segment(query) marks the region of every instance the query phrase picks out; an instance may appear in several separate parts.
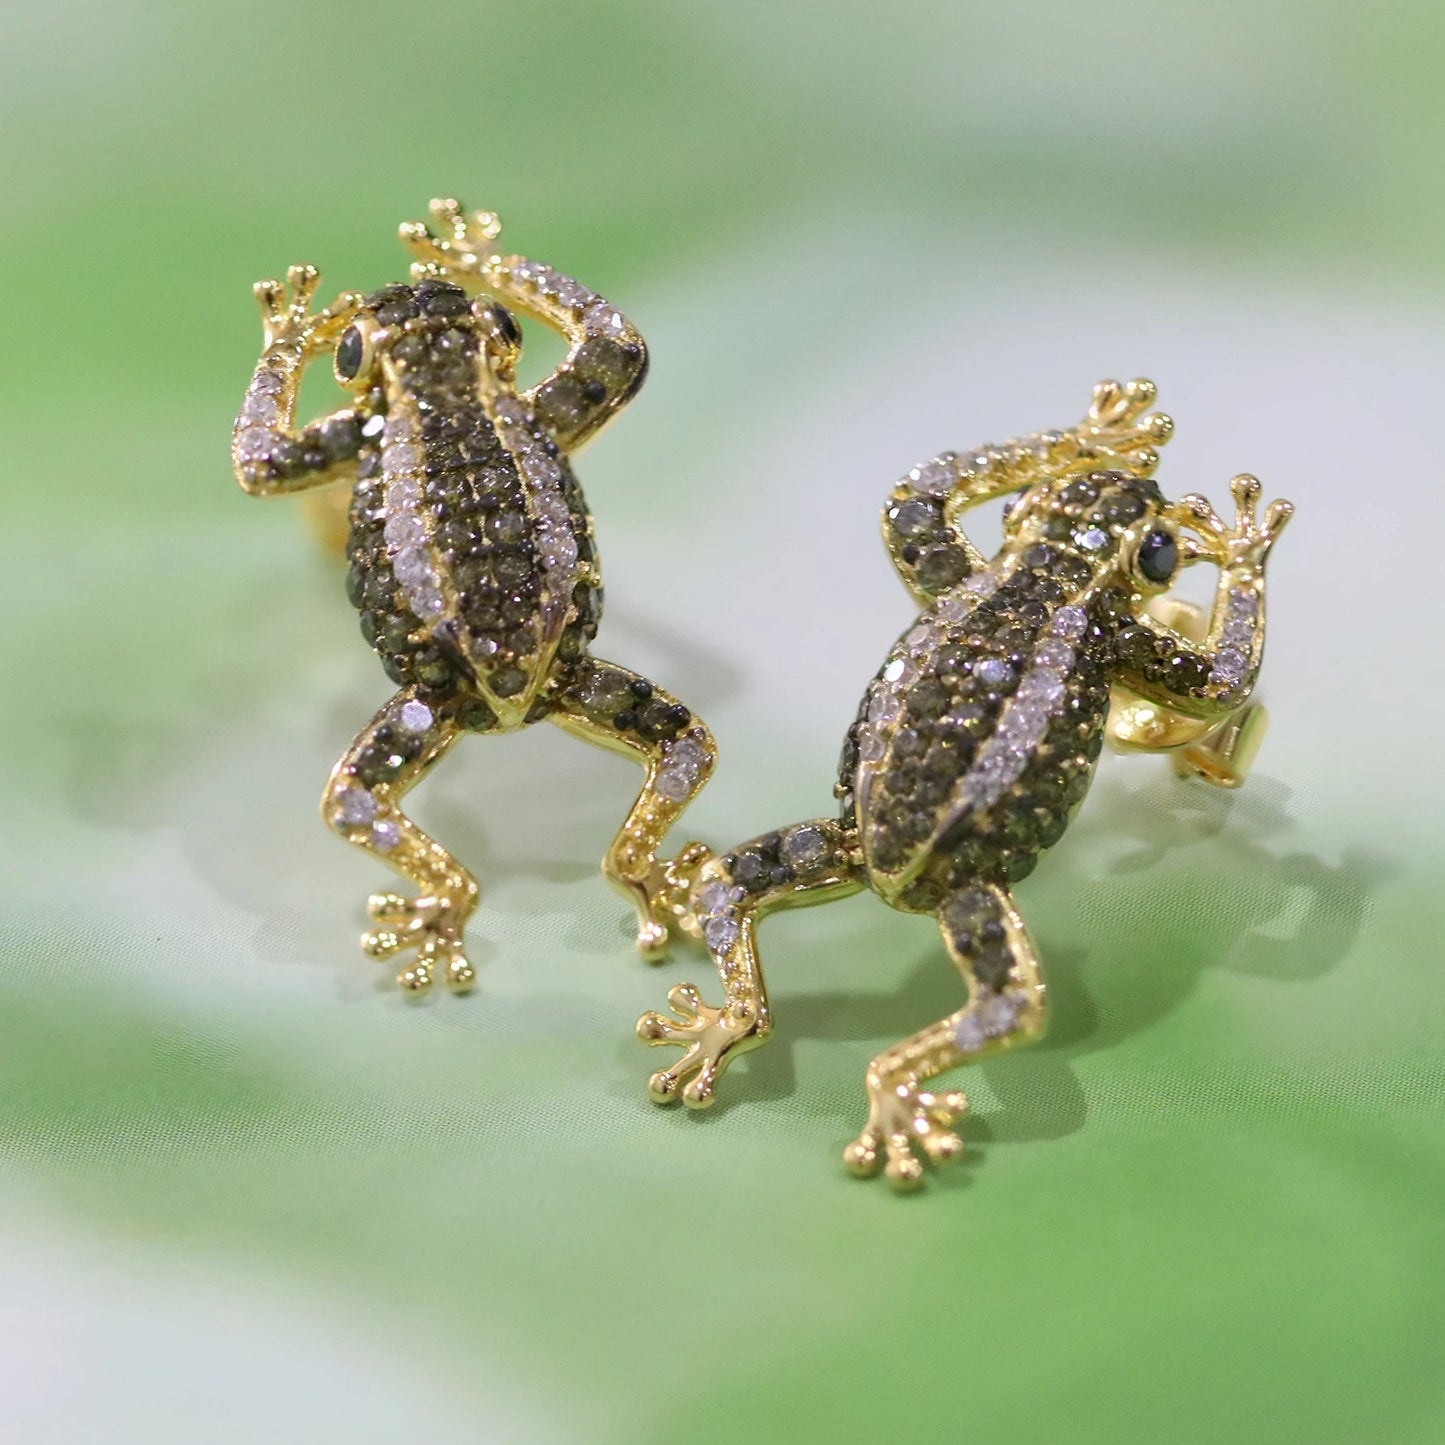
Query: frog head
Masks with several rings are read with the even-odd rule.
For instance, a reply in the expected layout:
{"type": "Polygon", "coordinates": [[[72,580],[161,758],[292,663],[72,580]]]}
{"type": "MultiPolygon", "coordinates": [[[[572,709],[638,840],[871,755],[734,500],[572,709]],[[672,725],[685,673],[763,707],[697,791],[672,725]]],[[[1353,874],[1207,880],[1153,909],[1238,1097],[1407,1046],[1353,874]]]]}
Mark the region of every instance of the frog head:
{"type": "Polygon", "coordinates": [[[432,277],[413,284],[394,284],[367,295],[336,345],[332,364],[338,384],[361,399],[387,379],[424,398],[430,393],[455,392],[462,397],[475,389],[479,373],[486,374],[501,390],[513,387],[522,337],[516,321],[505,307],[487,298],[470,299],[460,286],[432,277]]]}
{"type": "Polygon", "coordinates": [[[1143,599],[1167,592],[1183,566],[1203,555],[1203,549],[1180,529],[1191,524],[1191,512],[1185,504],[1167,502],[1154,479],[1121,470],[1097,470],[1086,473],[1045,478],[1016,496],[1004,516],[1004,547],[1020,556],[1053,557],[1082,584],[1122,585],[1143,599]]]}

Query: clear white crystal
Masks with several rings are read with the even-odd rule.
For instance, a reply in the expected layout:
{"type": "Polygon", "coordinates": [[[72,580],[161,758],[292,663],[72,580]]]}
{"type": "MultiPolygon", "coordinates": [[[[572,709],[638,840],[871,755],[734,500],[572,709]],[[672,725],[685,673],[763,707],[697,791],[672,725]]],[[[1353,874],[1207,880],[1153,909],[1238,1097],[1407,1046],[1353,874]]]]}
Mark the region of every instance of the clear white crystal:
{"type": "Polygon", "coordinates": [[[1058,673],[1042,669],[1036,669],[1029,672],[1020,685],[1018,696],[1035,700],[1044,705],[1050,707],[1062,700],[1066,688],[1058,673]]]}
{"type": "Polygon", "coordinates": [[[736,920],[725,914],[713,918],[703,927],[704,940],[711,951],[718,954],[726,954],[737,940],[739,933],[739,926],[736,920]]]}
{"type": "Polygon", "coordinates": [[[377,803],[371,793],[363,787],[353,786],[343,791],[338,800],[338,819],[341,824],[347,826],[363,826],[371,823],[377,814],[377,803]]]}
{"type": "Polygon", "coordinates": [[[434,586],[423,584],[406,588],[406,598],[411,609],[421,620],[431,620],[441,615],[445,609],[445,600],[441,592],[434,586]]]}
{"type": "Polygon", "coordinates": [[[683,767],[695,773],[701,770],[710,760],[710,755],[704,747],[693,739],[684,738],[671,743],[666,750],[666,758],[669,766],[683,767]]]}
{"type": "Polygon", "coordinates": [[[702,888],[698,895],[698,903],[699,917],[709,918],[722,913],[728,909],[732,901],[732,890],[728,884],[716,880],[702,888]]]}
{"type": "Polygon", "coordinates": [[[402,705],[399,711],[399,724],[407,732],[413,734],[423,734],[432,727],[434,720],[434,712],[427,704],[412,698],[402,705]]]}
{"type": "Polygon", "coordinates": [[[623,336],[629,328],[625,317],[610,304],[602,300],[597,300],[587,307],[584,318],[589,330],[613,337],[623,336]]]}
{"type": "Polygon", "coordinates": [[[371,830],[371,838],[373,846],[383,852],[389,852],[401,841],[401,828],[396,822],[389,820],[382,820],[374,823],[371,830]]]}
{"type": "Polygon", "coordinates": [[[393,568],[396,576],[403,586],[430,584],[435,580],[430,561],[426,551],[420,546],[408,546],[399,551],[393,561],[393,568]]]}
{"type": "Polygon", "coordinates": [[[882,675],[885,681],[891,684],[906,685],[912,681],[917,675],[916,668],[910,661],[904,658],[894,658],[886,666],[882,675]]]}
{"type": "Polygon", "coordinates": [[[253,378],[249,390],[255,393],[268,394],[274,395],[278,394],[284,389],[285,379],[282,374],[271,370],[258,370],[253,378]]]}
{"type": "Polygon", "coordinates": [[[910,651],[916,654],[925,651],[937,641],[938,633],[933,627],[926,623],[920,623],[909,632],[905,639],[905,644],[910,651]]]}
{"type": "Polygon", "coordinates": [[[408,443],[387,444],[382,453],[383,470],[390,475],[413,473],[421,463],[421,453],[419,448],[408,443]]]}
{"type": "Polygon", "coordinates": [[[391,480],[385,488],[384,497],[385,503],[389,511],[403,511],[415,508],[420,503],[420,489],[417,481],[409,477],[391,480]]]}
{"type": "Polygon", "coordinates": [[[997,590],[999,583],[998,579],[992,572],[985,570],[977,573],[967,579],[960,585],[962,591],[980,597],[989,597],[997,590]]]}
{"type": "Polygon", "coordinates": [[[661,796],[673,801],[680,801],[686,798],[692,789],[693,776],[685,767],[669,766],[660,771],[656,778],[655,789],[661,796]]]}
{"type": "Polygon", "coordinates": [[[1218,679],[1233,682],[1242,677],[1246,669],[1247,659],[1242,651],[1226,648],[1215,654],[1212,676],[1218,679]]]}
{"type": "Polygon", "coordinates": [[[555,458],[550,457],[539,450],[528,456],[526,468],[529,480],[536,490],[554,490],[560,486],[562,479],[562,473],[555,458]]]}
{"type": "Polygon", "coordinates": [[[411,417],[402,412],[396,412],[385,418],[382,432],[384,443],[388,447],[393,444],[412,441],[416,436],[416,427],[411,417]]]}
{"type": "Polygon", "coordinates": [[[1061,608],[1053,615],[1049,629],[1054,635],[1076,642],[1083,634],[1087,626],[1087,615],[1082,607],[1070,604],[1061,608]]]}
{"type": "Polygon", "coordinates": [[[1045,641],[1036,649],[1033,659],[1034,665],[1062,672],[1070,668],[1075,660],[1074,649],[1066,642],[1061,639],[1050,639],[1045,641]]]}
{"type": "Polygon", "coordinates": [[[563,305],[575,307],[588,305],[592,299],[592,293],[571,278],[554,274],[549,280],[547,288],[563,305]]]}
{"type": "Polygon", "coordinates": [[[385,419],[378,415],[373,415],[364,421],[361,428],[362,435],[367,438],[374,438],[381,435],[386,424],[385,419]]]}
{"type": "Polygon", "coordinates": [[[275,434],[260,426],[252,426],[242,431],[237,439],[236,448],[238,453],[243,460],[258,461],[268,456],[271,448],[276,440],[275,434]]]}
{"type": "Polygon", "coordinates": [[[1000,790],[996,783],[986,773],[974,771],[965,776],[959,786],[959,796],[966,806],[982,811],[990,807],[996,799],[1000,790]]]}
{"type": "Polygon", "coordinates": [[[972,596],[956,589],[942,595],[937,603],[936,610],[939,618],[951,624],[962,622],[972,609],[972,596]]]}
{"type": "Polygon", "coordinates": [[[964,1053],[972,1053],[980,1049],[986,1041],[986,1036],[982,1027],[974,1013],[966,1012],[955,1025],[954,1038],[956,1046],[964,1053]]]}
{"type": "Polygon", "coordinates": [[[987,686],[1004,686],[1014,677],[1014,669],[1007,661],[997,658],[985,658],[975,664],[973,671],[975,676],[987,686]]]}
{"type": "Polygon", "coordinates": [[[894,720],[899,714],[901,706],[897,695],[887,688],[880,688],[874,694],[870,702],[867,715],[869,720],[876,724],[886,724],[894,720]]]}
{"type": "Polygon", "coordinates": [[[1027,755],[1024,749],[1005,746],[990,759],[990,777],[1003,787],[1015,781],[1022,773],[1027,761],[1027,755]]]}
{"type": "Polygon", "coordinates": [[[871,731],[865,731],[860,735],[858,744],[860,758],[863,762],[871,764],[881,761],[886,753],[886,745],[879,735],[871,731]]]}
{"type": "Polygon", "coordinates": [[[565,502],[557,491],[550,491],[537,494],[534,500],[534,511],[539,523],[554,527],[567,527],[569,520],[569,513],[565,502]]]}
{"type": "Polygon", "coordinates": [[[1037,742],[1047,730],[1050,717],[1044,708],[1028,700],[1021,701],[1017,699],[1007,711],[1000,725],[999,735],[1006,738],[1010,743],[1027,746],[1037,742]]]}
{"type": "Polygon", "coordinates": [[[1087,551],[1098,551],[1107,546],[1109,538],[1107,533],[1097,527],[1090,527],[1076,534],[1075,539],[1079,547],[1087,551]]]}
{"type": "Polygon", "coordinates": [[[268,425],[274,422],[278,414],[278,406],[276,397],[252,390],[248,395],[243,405],[242,415],[251,420],[268,425]]]}
{"type": "Polygon", "coordinates": [[[383,529],[383,536],[387,544],[394,547],[402,547],[423,542],[425,538],[425,529],[415,512],[408,510],[400,510],[392,513],[388,518],[383,529]]]}
{"type": "Polygon", "coordinates": [[[984,1000],[977,1009],[979,1023],[986,1036],[998,1037],[1013,1030],[1019,1009],[1019,1002],[1010,995],[1000,994],[984,1000]]]}
{"type": "Polygon", "coordinates": [[[955,483],[955,471],[952,463],[942,458],[935,458],[912,469],[908,475],[908,480],[916,490],[932,496],[942,496],[948,493],[955,483]]]}
{"type": "Polygon", "coordinates": [[[575,539],[567,532],[554,532],[544,540],[541,550],[542,561],[550,570],[564,570],[573,566],[578,559],[578,551],[575,539]]]}
{"type": "Polygon", "coordinates": [[[827,840],[821,830],[808,824],[792,830],[784,836],[779,849],[779,856],[784,863],[795,869],[805,869],[817,863],[824,855],[827,849],[827,840]]]}

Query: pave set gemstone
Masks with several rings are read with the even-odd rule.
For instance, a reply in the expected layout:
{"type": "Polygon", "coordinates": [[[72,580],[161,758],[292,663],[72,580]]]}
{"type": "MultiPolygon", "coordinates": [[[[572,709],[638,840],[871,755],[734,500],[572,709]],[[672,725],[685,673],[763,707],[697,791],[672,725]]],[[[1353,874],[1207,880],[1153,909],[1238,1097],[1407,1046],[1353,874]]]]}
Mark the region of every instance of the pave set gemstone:
{"type": "Polygon", "coordinates": [[[903,906],[928,911],[952,883],[979,877],[1026,877],[1039,853],[1057,841],[1086,786],[1100,747],[1108,699],[1107,666],[1117,618],[1129,609],[1129,594],[1099,582],[1106,559],[1079,547],[1074,534],[1097,517],[1122,531],[1128,517],[1142,513],[1150,482],[1111,473],[1073,480],[1052,510],[1033,513],[1021,533],[985,568],[941,591],[891,653],[865,697],[844,748],[838,792],[843,822],[861,827],[870,869],[881,877],[911,874],[900,895],[903,906]]]}
{"type": "Polygon", "coordinates": [[[520,258],[498,262],[498,268],[554,303],[570,310],[582,321],[588,331],[618,339],[634,339],[636,334],[624,315],[607,301],[577,281],[560,273],[545,265],[520,258]]]}
{"type": "Polygon", "coordinates": [[[520,398],[513,395],[494,395],[487,398],[487,408],[504,446],[516,461],[535,530],[534,542],[543,571],[544,592],[542,601],[544,624],[548,633],[562,625],[579,571],[579,549],[564,489],[564,477],[554,451],[520,398]]]}
{"type": "Polygon", "coordinates": [[[932,498],[946,498],[957,489],[976,494],[1006,483],[1007,474],[1055,459],[1073,440],[1062,431],[1043,431],[1001,444],[990,444],[967,453],[946,452],[913,468],[901,479],[900,490],[932,498]]]}
{"type": "Polygon", "coordinates": [[[696,900],[697,916],[706,945],[713,954],[719,957],[726,956],[737,940],[741,925],[741,916],[738,905],[747,898],[747,889],[726,880],[718,880],[705,885],[699,892],[696,900]]]}
{"type": "Polygon", "coordinates": [[[450,611],[431,537],[437,519],[430,508],[423,508],[422,489],[425,482],[424,453],[419,429],[413,417],[399,411],[388,416],[383,427],[381,455],[385,517],[383,537],[392,569],[410,610],[423,622],[433,626],[450,611]]]}
{"type": "Polygon", "coordinates": [[[257,369],[249,385],[234,427],[233,442],[235,454],[242,463],[253,465],[267,462],[283,439],[274,428],[280,414],[279,396],[286,386],[286,378],[280,371],[262,366],[257,369]]]}
{"type": "Polygon", "coordinates": [[[724,975],[732,971],[725,958],[739,937],[743,915],[749,898],[800,880],[820,877],[835,863],[834,846],[824,828],[815,823],[801,823],[783,831],[756,839],[721,860],[726,873],[701,887],[693,900],[705,942],[722,964],[724,975]]]}
{"type": "Polygon", "coordinates": [[[332,799],[331,822],[337,830],[349,836],[367,832],[371,845],[381,852],[390,852],[401,840],[401,827],[375,789],[395,780],[402,768],[414,761],[434,743],[437,715],[432,706],[415,697],[398,704],[393,701],[372,731],[370,741],[349,761],[349,767],[332,799]]]}
{"type": "Polygon", "coordinates": [[[1048,638],[1039,644],[1015,691],[1004,708],[995,731],[982,748],[958,786],[957,797],[968,809],[987,810],[1019,777],[1062,708],[1066,694],[1066,679],[1077,658],[1072,644],[1080,640],[1087,626],[1087,615],[1082,607],[1070,605],[1060,608],[1050,620],[1048,638]]]}
{"type": "Polygon", "coordinates": [[[1219,647],[1213,655],[1209,682],[1230,691],[1238,687],[1252,667],[1260,601],[1253,588],[1237,586],[1230,589],[1219,637],[1219,647]]]}
{"type": "Polygon", "coordinates": [[[1016,992],[992,993],[980,989],[980,997],[961,1014],[954,1025],[953,1035],[956,1046],[965,1054],[975,1053],[991,1040],[999,1039],[1014,1031],[1027,1004],[1026,995],[1016,992]]]}
{"type": "Polygon", "coordinates": [[[683,736],[663,743],[661,764],[654,785],[659,794],[670,801],[682,802],[691,796],[713,764],[714,758],[711,750],[695,737],[683,736]]]}
{"type": "Polygon", "coordinates": [[[866,772],[876,771],[887,755],[889,735],[903,709],[905,695],[921,674],[928,671],[939,648],[947,641],[951,629],[964,619],[976,602],[995,593],[1002,578],[986,568],[944,593],[890,652],[889,660],[869,689],[865,718],[857,731],[859,774],[856,787],[860,795],[867,790],[866,772]]]}

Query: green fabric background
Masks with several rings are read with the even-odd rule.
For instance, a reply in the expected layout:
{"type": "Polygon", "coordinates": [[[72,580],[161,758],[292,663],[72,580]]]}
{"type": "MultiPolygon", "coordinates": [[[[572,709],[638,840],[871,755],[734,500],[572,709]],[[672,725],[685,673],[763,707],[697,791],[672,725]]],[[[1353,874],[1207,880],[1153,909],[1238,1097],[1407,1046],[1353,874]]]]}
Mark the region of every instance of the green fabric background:
{"type": "Polygon", "coordinates": [[[0,1435],[19,1441],[565,1440],[1434,1441],[1442,1440],[1442,944],[1437,587],[1424,542],[1441,528],[1435,433],[1444,376],[1440,275],[1443,15],[1436,5],[815,5],[175,4],[78,0],[10,16],[0,66],[6,579],[6,893],[0,957],[0,1435]],[[441,192],[501,211],[509,242],[615,298],[649,337],[655,369],[645,394],[581,462],[610,581],[600,652],[656,675],[714,724],[724,764],[688,823],[718,845],[827,809],[836,748],[861,688],[909,612],[875,536],[877,504],[905,467],[941,448],[1073,419],[1099,375],[1150,373],[1181,424],[1161,480],[1216,496],[1245,467],[1300,506],[1271,576],[1270,737],[1250,788],[1230,797],[1174,782],[1158,758],[1108,762],[1073,832],[1019,892],[1053,987],[1047,1042],[958,1077],[975,1102],[964,1161],[910,1200],[843,1176],[838,1151],[860,1125],[868,1055],[955,1006],[958,985],[929,926],[863,898],[770,921],[762,938],[780,1029],[703,1118],[652,1109],[632,1021],[683,977],[717,991],[698,952],[649,971],[629,951],[626,912],[595,871],[636,775],[550,730],[468,744],[419,794],[421,816],[480,873],[476,994],[409,1004],[351,944],[377,871],[324,834],[313,808],[330,763],[389,689],[290,508],[242,498],[225,462],[229,424],[260,343],[248,284],[309,258],[332,289],[378,285],[403,267],[393,229],[441,192]]]}

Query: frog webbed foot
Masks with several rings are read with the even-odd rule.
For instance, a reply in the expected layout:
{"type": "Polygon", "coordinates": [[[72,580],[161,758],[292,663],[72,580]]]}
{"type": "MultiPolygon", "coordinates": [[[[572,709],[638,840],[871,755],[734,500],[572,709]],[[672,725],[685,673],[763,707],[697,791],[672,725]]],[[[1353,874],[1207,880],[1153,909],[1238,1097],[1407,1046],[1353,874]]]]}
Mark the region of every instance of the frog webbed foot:
{"type": "Polygon", "coordinates": [[[280,345],[296,345],[307,358],[329,349],[349,324],[363,301],[359,292],[343,292],[330,304],[314,314],[309,309],[321,278],[317,268],[306,263],[289,267],[285,284],[275,280],[264,280],[254,284],[253,293],[262,317],[265,344],[268,349],[280,345]]]}
{"type": "Polygon", "coordinates": [[[400,228],[400,238],[418,259],[413,268],[413,278],[419,280],[429,275],[462,275],[479,276],[493,252],[502,226],[495,213],[477,210],[469,213],[453,198],[433,199],[429,206],[434,226],[418,221],[404,223],[400,228]]]}
{"type": "Polygon", "coordinates": [[[361,947],[368,956],[383,960],[402,952],[415,950],[415,961],[397,975],[397,985],[410,992],[427,992],[439,976],[457,993],[472,987],[476,975],[463,951],[462,936],[467,910],[448,898],[426,895],[411,900],[392,892],[373,893],[368,902],[368,914],[379,926],[362,934],[361,947]]]}
{"type": "Polygon", "coordinates": [[[873,1176],[882,1165],[885,1176],[899,1189],[914,1189],[923,1183],[923,1163],[920,1154],[935,1166],[959,1155],[964,1147],[962,1139],[951,1127],[969,1110],[966,1095],[960,1091],[931,1092],[923,1090],[916,1078],[885,1080],[871,1073],[867,1081],[870,1106],[868,1120],[862,1132],[844,1151],[844,1161],[849,1170],[860,1177],[873,1176]]]}
{"type": "Polygon", "coordinates": [[[713,856],[706,844],[694,842],[688,844],[671,860],[650,856],[640,859],[629,869],[627,860],[618,861],[615,879],[632,897],[638,918],[637,946],[644,959],[655,962],[664,957],[673,934],[681,932],[694,939],[701,938],[699,926],[689,902],[691,890],[703,865],[713,856]]]}
{"type": "Polygon", "coordinates": [[[1158,449],[1172,436],[1173,422],[1167,414],[1148,411],[1158,394],[1154,382],[1139,377],[1124,384],[1109,379],[1095,385],[1089,413],[1076,430],[1084,455],[1106,464],[1116,463],[1139,475],[1151,475],[1159,463],[1158,449]]]}
{"type": "Polygon", "coordinates": [[[668,1000],[673,1010],[672,1016],[649,1011],[638,1020],[637,1036],[649,1044],[682,1046],[684,1054],[671,1068],[654,1073],[649,1080],[649,1095],[658,1103],[668,1103],[680,1096],[689,1107],[701,1108],[713,1103],[715,1083],[735,1056],[765,1041],[768,1031],[766,1010],[753,1000],[734,1000],[717,1009],[705,1003],[692,984],[679,984],[669,991],[668,1000]]]}

